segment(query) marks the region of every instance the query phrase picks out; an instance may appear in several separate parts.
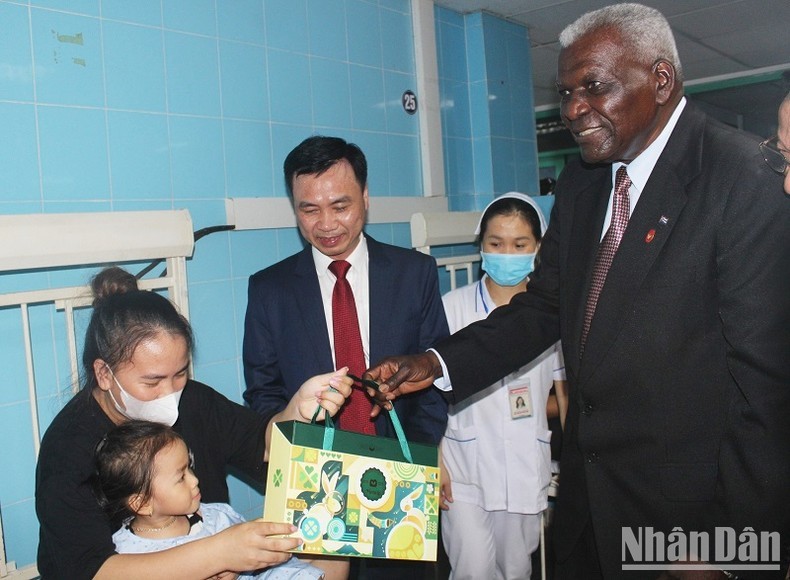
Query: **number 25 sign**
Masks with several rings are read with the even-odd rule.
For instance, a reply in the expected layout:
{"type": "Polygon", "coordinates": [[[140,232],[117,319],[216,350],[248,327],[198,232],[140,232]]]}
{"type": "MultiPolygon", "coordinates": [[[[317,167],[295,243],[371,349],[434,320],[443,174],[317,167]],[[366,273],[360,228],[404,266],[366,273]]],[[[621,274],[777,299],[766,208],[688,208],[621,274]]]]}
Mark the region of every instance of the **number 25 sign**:
{"type": "Polygon", "coordinates": [[[415,114],[418,108],[416,95],[410,90],[406,90],[402,96],[402,104],[404,111],[410,115],[415,114]]]}

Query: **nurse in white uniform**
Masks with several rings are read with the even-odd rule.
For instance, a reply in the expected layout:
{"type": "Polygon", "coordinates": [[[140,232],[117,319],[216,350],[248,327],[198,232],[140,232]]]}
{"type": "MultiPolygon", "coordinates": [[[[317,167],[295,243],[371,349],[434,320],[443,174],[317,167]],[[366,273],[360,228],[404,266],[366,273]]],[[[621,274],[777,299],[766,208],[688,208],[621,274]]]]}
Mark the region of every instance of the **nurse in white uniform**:
{"type": "MultiPolygon", "coordinates": [[[[539,546],[541,514],[547,507],[547,494],[551,476],[550,439],[546,411],[549,392],[554,384],[561,420],[567,407],[564,367],[560,345],[556,343],[532,362],[460,404],[450,406],[448,423],[441,447],[443,464],[441,529],[443,541],[452,567],[451,579],[529,579],[531,574],[531,555],[539,546]]],[[[486,318],[493,309],[509,302],[514,295],[525,290],[547,222],[540,209],[530,197],[519,193],[508,193],[497,198],[485,208],[476,232],[480,246],[484,276],[477,282],[450,292],[442,297],[451,333],[473,322],[486,318]]]]}

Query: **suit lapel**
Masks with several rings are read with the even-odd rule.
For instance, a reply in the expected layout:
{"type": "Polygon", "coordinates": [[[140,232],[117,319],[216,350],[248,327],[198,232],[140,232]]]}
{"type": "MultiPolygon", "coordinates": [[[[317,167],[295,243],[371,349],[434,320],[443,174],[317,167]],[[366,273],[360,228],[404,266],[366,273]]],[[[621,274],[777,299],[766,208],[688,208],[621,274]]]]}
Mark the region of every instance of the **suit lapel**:
{"type": "MultiPolygon", "coordinates": [[[[380,243],[366,235],[368,249],[369,311],[370,359],[372,363],[382,358],[381,353],[386,351],[389,325],[397,323],[397,313],[393,307],[395,297],[392,282],[394,276],[398,275],[392,262],[380,243]]],[[[312,351],[319,361],[319,368],[334,368],[329,337],[320,289],[310,245],[299,254],[294,272],[292,292],[303,323],[303,332],[312,345],[312,351]]]]}
{"type": "Polygon", "coordinates": [[[575,197],[573,210],[574,220],[572,225],[568,260],[567,281],[578,281],[567,285],[563,290],[567,292],[566,303],[569,312],[570,344],[566,345],[566,352],[577,354],[566,361],[566,365],[575,370],[578,366],[578,358],[586,301],[592,269],[606,212],[611,185],[610,178],[610,167],[597,168],[590,174],[585,172],[584,176],[587,180],[587,186],[575,197]]]}
{"type": "Polygon", "coordinates": [[[370,364],[374,364],[381,358],[388,340],[389,329],[395,324],[400,323],[395,318],[398,314],[393,307],[395,297],[393,293],[394,286],[392,282],[397,274],[393,264],[380,243],[366,235],[368,251],[369,299],[369,333],[370,341],[369,350],[370,364]]]}
{"type": "Polygon", "coordinates": [[[294,273],[292,291],[303,325],[302,330],[312,346],[311,350],[318,362],[317,368],[334,368],[335,363],[332,359],[331,349],[322,298],[314,261],[311,252],[311,247],[307,246],[299,255],[294,273]]]}
{"type": "Polygon", "coordinates": [[[627,228],[609,271],[596,307],[596,312],[589,332],[581,365],[579,379],[583,382],[593,373],[616,339],[643,286],[646,277],[669,237],[687,201],[686,185],[699,171],[698,155],[700,148],[693,127],[699,118],[687,102],[686,108],[662,154],[653,170],[628,224],[627,228]]]}

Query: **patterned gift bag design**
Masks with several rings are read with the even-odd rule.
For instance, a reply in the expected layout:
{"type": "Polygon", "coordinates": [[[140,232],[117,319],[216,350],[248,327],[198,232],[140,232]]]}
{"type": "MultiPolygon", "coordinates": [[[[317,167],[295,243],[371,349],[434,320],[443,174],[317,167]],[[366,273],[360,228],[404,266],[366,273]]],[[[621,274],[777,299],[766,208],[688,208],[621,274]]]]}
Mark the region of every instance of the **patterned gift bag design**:
{"type": "Polygon", "coordinates": [[[316,554],[435,561],[437,552],[439,509],[439,475],[436,446],[409,444],[414,463],[406,462],[396,440],[335,430],[333,449],[322,449],[323,426],[296,422],[277,423],[273,431],[264,512],[264,520],[294,523],[298,528],[297,533],[305,542],[299,551],[316,554]]]}

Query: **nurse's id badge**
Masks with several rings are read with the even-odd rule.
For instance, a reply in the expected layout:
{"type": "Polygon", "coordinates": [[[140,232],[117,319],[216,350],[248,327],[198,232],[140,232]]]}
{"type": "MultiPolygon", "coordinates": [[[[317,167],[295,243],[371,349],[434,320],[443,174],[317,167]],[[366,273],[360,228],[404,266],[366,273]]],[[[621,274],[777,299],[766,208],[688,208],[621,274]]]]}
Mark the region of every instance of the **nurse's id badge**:
{"type": "Polygon", "coordinates": [[[529,389],[529,381],[525,380],[509,387],[509,399],[511,415],[511,419],[519,419],[527,417],[531,417],[533,412],[531,399],[529,389]]]}

